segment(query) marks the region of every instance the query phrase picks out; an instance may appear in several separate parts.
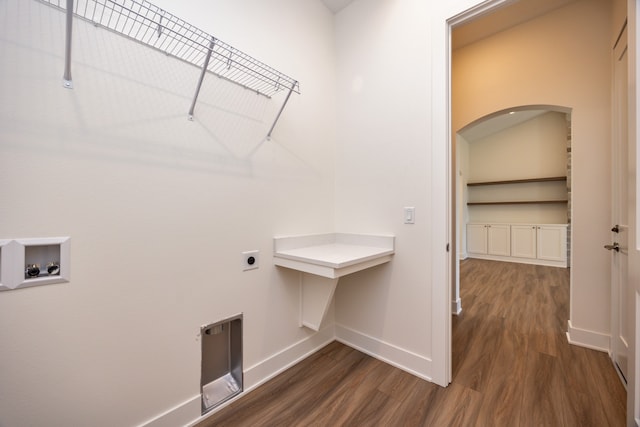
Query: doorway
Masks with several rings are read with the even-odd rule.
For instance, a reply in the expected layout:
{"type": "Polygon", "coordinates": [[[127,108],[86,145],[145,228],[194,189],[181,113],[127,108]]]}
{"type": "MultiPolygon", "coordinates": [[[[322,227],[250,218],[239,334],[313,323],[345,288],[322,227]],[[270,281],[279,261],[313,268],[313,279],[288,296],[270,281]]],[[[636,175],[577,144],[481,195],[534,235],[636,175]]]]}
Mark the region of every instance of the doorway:
{"type": "MultiPolygon", "coordinates": [[[[567,108],[543,106],[524,106],[493,113],[470,124],[456,133],[456,230],[458,250],[454,262],[459,268],[459,261],[470,257],[503,261],[563,267],[569,267],[571,203],[571,116],[567,108]],[[559,233],[558,245],[551,246],[550,235],[543,235],[547,232],[559,233]],[[547,246],[538,245],[538,240],[547,246]]],[[[452,290],[453,314],[459,314],[461,310],[459,274],[455,274],[455,285],[452,290]]]]}
{"type": "MultiPolygon", "coordinates": [[[[581,283],[579,290],[572,289],[571,320],[578,320],[584,329],[575,328],[570,322],[567,326],[572,341],[591,348],[605,350],[609,348],[609,334],[597,332],[602,326],[610,324],[608,310],[592,310],[609,292],[609,261],[601,246],[610,239],[610,222],[608,203],[599,203],[610,195],[609,145],[601,143],[610,139],[607,107],[603,114],[602,107],[610,104],[610,26],[607,18],[609,5],[591,1],[579,1],[564,4],[552,12],[537,16],[524,22],[511,22],[512,26],[496,28],[481,41],[458,48],[455,52],[466,51],[464,56],[451,57],[451,120],[449,129],[451,134],[492,111],[501,111],[515,105],[535,104],[540,102],[571,107],[572,133],[581,163],[574,163],[571,174],[572,190],[576,190],[575,182],[580,184],[581,194],[573,191],[571,252],[571,283],[581,283]],[[580,52],[586,38],[599,41],[587,55],[566,55],[567,51],[580,52]],[[482,64],[473,63],[474,59],[486,59],[482,64]],[[576,211],[580,222],[575,223],[576,211]],[[599,89],[586,91],[586,87],[599,89]],[[531,82],[545,82],[536,85],[531,82]]],[[[505,15],[515,4],[497,10],[504,2],[495,1],[486,3],[447,21],[450,29],[464,28],[480,16],[505,15]]],[[[452,161],[451,166],[451,183],[455,183],[458,177],[452,161]]],[[[452,255],[451,278],[456,277],[454,255],[452,255]]],[[[455,209],[451,210],[451,225],[456,224],[455,209]]],[[[454,33],[451,47],[455,47],[457,42],[454,33]]],[[[450,197],[455,200],[456,192],[452,191],[450,197]]]]}

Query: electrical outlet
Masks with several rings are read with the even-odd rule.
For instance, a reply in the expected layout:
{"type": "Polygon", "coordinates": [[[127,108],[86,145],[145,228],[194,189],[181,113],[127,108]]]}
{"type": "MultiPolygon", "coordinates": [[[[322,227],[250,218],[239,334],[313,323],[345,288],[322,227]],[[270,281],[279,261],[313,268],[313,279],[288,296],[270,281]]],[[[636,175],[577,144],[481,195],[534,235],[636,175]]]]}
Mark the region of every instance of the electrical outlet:
{"type": "Polygon", "coordinates": [[[248,251],[242,252],[242,256],[241,260],[242,270],[244,271],[253,269],[257,269],[259,266],[259,250],[248,251]]]}

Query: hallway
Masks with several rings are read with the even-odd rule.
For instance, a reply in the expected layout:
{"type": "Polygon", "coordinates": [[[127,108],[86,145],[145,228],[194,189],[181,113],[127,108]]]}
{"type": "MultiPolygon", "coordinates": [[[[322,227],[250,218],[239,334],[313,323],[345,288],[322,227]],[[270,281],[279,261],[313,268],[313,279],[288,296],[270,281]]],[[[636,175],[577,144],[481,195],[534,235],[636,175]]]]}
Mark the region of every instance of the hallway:
{"type": "Polygon", "coordinates": [[[512,263],[468,259],[461,262],[461,293],[463,313],[453,319],[453,381],[483,394],[477,425],[514,425],[513,420],[521,420],[519,425],[590,426],[624,426],[626,393],[607,354],[568,344],[565,332],[569,313],[569,269],[512,263]]]}

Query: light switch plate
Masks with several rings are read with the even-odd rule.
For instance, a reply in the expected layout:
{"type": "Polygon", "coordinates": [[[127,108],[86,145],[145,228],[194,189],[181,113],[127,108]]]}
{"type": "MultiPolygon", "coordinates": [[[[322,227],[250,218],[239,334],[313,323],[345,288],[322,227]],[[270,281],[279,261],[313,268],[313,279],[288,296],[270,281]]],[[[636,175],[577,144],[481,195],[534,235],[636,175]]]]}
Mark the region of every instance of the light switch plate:
{"type": "Polygon", "coordinates": [[[415,222],[415,207],[404,207],[404,216],[403,214],[405,224],[414,224],[415,222]]]}

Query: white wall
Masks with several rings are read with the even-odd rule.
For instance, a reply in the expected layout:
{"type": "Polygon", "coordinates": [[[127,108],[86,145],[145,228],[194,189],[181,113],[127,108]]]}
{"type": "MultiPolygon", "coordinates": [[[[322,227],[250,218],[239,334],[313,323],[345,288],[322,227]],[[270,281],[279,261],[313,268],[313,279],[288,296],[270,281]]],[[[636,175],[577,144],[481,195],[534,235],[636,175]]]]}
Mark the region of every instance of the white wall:
{"type": "Polygon", "coordinates": [[[429,27],[425,24],[430,6],[427,1],[355,1],[335,17],[338,74],[338,124],[336,151],[336,228],[341,231],[374,232],[392,233],[396,236],[396,254],[391,263],[363,273],[342,278],[335,293],[337,336],[428,378],[432,376],[431,297],[432,259],[430,255],[432,217],[430,213],[431,170],[427,166],[431,160],[431,148],[429,144],[429,79],[429,27]],[[416,210],[416,224],[403,224],[403,206],[413,206],[416,210]]]}
{"type": "MultiPolygon", "coordinates": [[[[64,14],[35,1],[11,0],[0,2],[0,184],[0,234],[3,238],[71,236],[71,283],[0,292],[0,426],[52,425],[130,426],[140,424],[186,402],[180,424],[199,416],[200,326],[243,311],[245,386],[250,387],[323,342],[327,337],[298,327],[298,275],[272,266],[272,236],[334,230],[334,92],[332,16],[317,0],[286,0],[264,6],[262,1],[240,0],[198,3],[202,28],[301,81],[302,95],[293,95],[270,141],[263,140],[283,97],[269,101],[208,76],[191,123],[186,116],[200,70],[75,19],[73,51],[73,90],[62,89],[64,14]],[[240,251],[261,250],[260,269],[242,273],[240,251]]],[[[165,8],[181,17],[182,2],[171,2],[165,8]]]]}
{"type": "Polygon", "coordinates": [[[469,181],[484,181],[554,176],[562,176],[566,174],[566,144],[567,128],[564,113],[548,112],[531,119],[488,136],[472,141],[469,145],[469,181]]]}
{"type": "Polygon", "coordinates": [[[465,225],[468,221],[468,208],[466,204],[467,198],[467,183],[469,180],[469,142],[462,136],[456,133],[456,148],[455,153],[457,168],[457,196],[456,200],[457,218],[458,229],[456,234],[458,245],[458,254],[461,259],[466,258],[466,238],[465,225]]]}
{"type": "Polygon", "coordinates": [[[585,331],[593,342],[605,342],[609,331],[609,254],[601,249],[603,242],[609,241],[610,217],[610,42],[610,4],[596,0],[584,0],[575,2],[552,13],[513,28],[456,51],[453,58],[453,129],[458,129],[489,113],[521,105],[553,105],[571,108],[572,126],[572,165],[573,214],[572,221],[573,248],[572,255],[571,322],[574,327],[585,331]]]}
{"type": "MultiPolygon", "coordinates": [[[[469,182],[493,181],[542,177],[558,177],[567,175],[567,153],[566,149],[567,125],[564,113],[549,112],[488,136],[469,142],[467,177],[469,182]]],[[[546,205],[475,205],[468,207],[470,222],[544,223],[567,223],[567,204],[548,204],[546,205]]],[[[553,182],[478,186],[468,187],[468,201],[551,200],[567,200],[566,181],[553,182]]]]}

